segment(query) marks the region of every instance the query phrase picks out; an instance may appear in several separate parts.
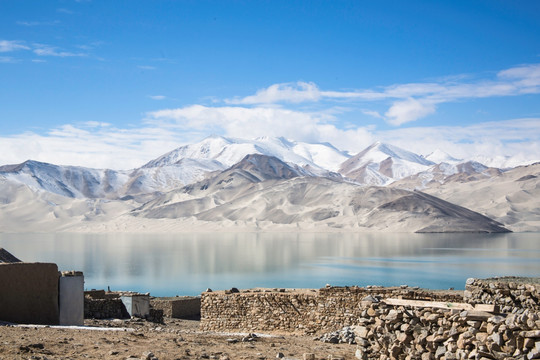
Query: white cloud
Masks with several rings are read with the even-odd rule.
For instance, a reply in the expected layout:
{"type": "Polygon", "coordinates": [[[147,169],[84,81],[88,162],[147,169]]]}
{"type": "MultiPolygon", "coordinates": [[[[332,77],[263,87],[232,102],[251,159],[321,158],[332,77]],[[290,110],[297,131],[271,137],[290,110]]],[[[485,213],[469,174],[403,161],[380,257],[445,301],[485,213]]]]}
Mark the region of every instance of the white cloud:
{"type": "MultiPolygon", "coordinates": [[[[437,82],[396,84],[381,88],[350,91],[333,91],[321,90],[314,82],[303,82],[274,84],[266,88],[258,90],[255,94],[241,98],[224,99],[226,104],[255,105],[259,104],[296,103],[313,103],[326,101],[336,101],[353,103],[378,101],[389,105],[386,115],[389,123],[397,126],[420,119],[434,113],[436,109],[436,104],[479,98],[515,96],[540,93],[540,64],[531,64],[514,67],[498,72],[495,77],[471,80],[466,77],[448,77],[437,82]]],[[[373,110],[364,108],[363,112],[372,116],[376,114],[373,110]]]]}
{"type": "Polygon", "coordinates": [[[23,43],[25,42],[14,40],[0,40],[0,52],[11,52],[19,50],[29,50],[30,48],[23,43]]]}
{"type": "Polygon", "coordinates": [[[514,82],[514,84],[520,93],[536,93],[540,92],[540,64],[535,64],[531,65],[526,65],[517,67],[502,71],[498,73],[498,77],[502,79],[507,79],[514,82]]]}
{"type": "Polygon", "coordinates": [[[156,68],[157,67],[145,65],[138,65],[137,68],[145,70],[155,70],[156,68]]]}
{"type": "Polygon", "coordinates": [[[18,62],[18,60],[12,57],[6,56],[0,56],[0,63],[14,63],[18,62]]]}
{"type": "Polygon", "coordinates": [[[74,14],[74,12],[68,9],[64,8],[59,8],[55,10],[59,13],[70,14],[68,15],[74,14]]]}
{"type": "Polygon", "coordinates": [[[295,83],[289,83],[275,84],[263,89],[257,91],[255,95],[239,98],[225,100],[226,103],[233,104],[267,104],[279,102],[288,102],[295,103],[309,101],[318,101],[321,97],[320,91],[314,83],[300,82],[295,83]]]}
{"type": "MultiPolygon", "coordinates": [[[[475,81],[465,78],[444,79],[439,82],[400,84],[376,90],[344,92],[320,90],[314,83],[278,84],[259,91],[251,97],[231,99],[228,106],[205,106],[196,104],[172,109],[164,109],[147,113],[143,123],[132,128],[117,128],[110,123],[90,122],[79,124],[69,124],[53,129],[42,135],[31,133],[0,137],[0,164],[17,163],[30,159],[60,164],[68,164],[100,168],[127,169],[137,167],[183,144],[195,142],[213,133],[232,137],[251,138],[262,136],[280,136],[304,142],[329,142],[341,150],[357,153],[378,139],[421,154],[427,155],[438,148],[457,158],[474,158],[495,166],[513,166],[540,160],[540,118],[521,119],[457,126],[408,127],[382,131],[373,126],[347,123],[339,117],[353,108],[376,119],[383,119],[397,126],[433,114],[441,103],[472,98],[499,96],[512,96],[540,92],[540,65],[524,65],[498,72],[494,79],[475,81]],[[386,111],[375,111],[364,106],[377,101],[378,108],[385,107],[386,111]],[[329,99],[340,101],[339,105],[323,103],[329,99]],[[315,101],[317,106],[308,106],[315,101]],[[283,103],[290,104],[287,109],[283,103]]],[[[14,44],[27,46],[20,42],[0,44],[15,50],[14,44]]],[[[148,95],[151,99],[162,100],[165,95],[148,95]]]]}
{"type": "Polygon", "coordinates": [[[87,54],[85,53],[77,53],[66,51],[59,50],[57,47],[41,44],[34,44],[35,48],[33,50],[34,53],[39,56],[43,56],[66,57],[78,57],[87,56],[87,54]]]}
{"type": "Polygon", "coordinates": [[[361,112],[372,117],[380,119],[384,119],[384,118],[378,111],[362,109],[361,112]]]}
{"type": "Polygon", "coordinates": [[[162,95],[148,95],[149,98],[155,100],[162,100],[166,99],[166,96],[162,95]]]}
{"type": "Polygon", "coordinates": [[[54,26],[60,23],[60,21],[56,20],[52,21],[48,21],[44,22],[36,21],[17,21],[16,23],[19,25],[32,27],[33,26],[54,26]]]}
{"type": "Polygon", "coordinates": [[[331,119],[331,116],[323,114],[314,114],[278,108],[264,107],[247,108],[243,107],[208,107],[200,105],[194,105],[181,108],[162,110],[148,113],[148,121],[157,125],[181,129],[186,129],[211,133],[222,133],[229,136],[251,138],[265,135],[272,136],[284,136],[295,139],[308,139],[312,141],[321,137],[318,132],[317,125],[331,119]]]}
{"type": "MultiPolygon", "coordinates": [[[[148,114],[148,122],[163,127],[177,128],[182,131],[194,131],[207,134],[216,133],[232,137],[251,138],[265,135],[272,136],[284,136],[295,140],[311,142],[329,142],[338,148],[353,153],[357,153],[378,139],[426,155],[439,148],[456,157],[469,159],[474,155],[478,159],[500,159],[487,165],[511,166],[540,160],[540,119],[536,118],[482,123],[464,126],[440,126],[407,128],[383,131],[370,127],[339,128],[331,115],[318,113],[309,113],[278,108],[257,107],[253,108],[239,107],[206,107],[199,104],[182,108],[157,111],[148,114]]],[[[406,121],[406,116],[420,116],[435,111],[434,104],[407,100],[400,104],[394,105],[392,114],[386,114],[397,121],[406,121]]]]}
{"type": "Polygon", "coordinates": [[[224,103],[233,104],[241,104],[245,105],[256,104],[269,104],[283,102],[291,103],[310,102],[315,102],[326,98],[337,99],[371,99],[378,96],[372,92],[351,92],[329,91],[321,91],[315,83],[299,81],[295,83],[287,83],[275,84],[263,89],[257,91],[255,95],[240,98],[226,99],[224,103]]]}
{"type": "Polygon", "coordinates": [[[375,132],[374,136],[378,139],[404,148],[420,154],[427,155],[436,149],[440,149],[457,158],[468,159],[475,159],[489,166],[504,167],[515,166],[540,161],[540,118],[527,118],[502,121],[487,122],[463,126],[413,127],[375,132]]]}
{"type": "Polygon", "coordinates": [[[356,154],[377,140],[396,145],[420,154],[426,155],[438,148],[457,158],[473,158],[492,166],[504,167],[540,161],[540,118],[519,119],[459,126],[412,127],[381,131],[373,127],[339,128],[328,114],[308,113],[277,108],[211,107],[193,105],[176,109],[167,109],[148,113],[145,123],[135,128],[116,128],[112,124],[100,122],[88,122],[76,125],[69,124],[53,129],[42,135],[29,132],[13,136],[0,136],[0,165],[18,163],[30,159],[58,164],[75,165],[98,168],[126,169],[135,168],[183,144],[196,142],[212,133],[241,138],[254,138],[260,136],[282,136],[296,140],[310,142],[329,142],[338,148],[356,154]]]}
{"type": "Polygon", "coordinates": [[[427,101],[421,101],[413,98],[410,98],[406,100],[394,102],[385,114],[390,124],[398,126],[403,124],[409,122],[422,118],[435,112],[436,108],[434,103],[427,101]]]}
{"type": "MultiPolygon", "coordinates": [[[[0,52],[13,52],[19,50],[26,50],[31,51],[35,54],[41,57],[45,56],[62,57],[81,57],[88,56],[88,53],[66,51],[54,46],[43,44],[35,43],[31,45],[26,45],[26,43],[22,41],[16,40],[0,40],[0,52]]],[[[32,62],[40,62],[33,59],[32,62]]],[[[79,47],[83,48],[84,46],[79,47]]]]}
{"type": "Polygon", "coordinates": [[[153,127],[142,127],[135,129],[121,129],[102,125],[83,124],[78,126],[72,125],[65,125],[51,130],[47,133],[42,135],[30,132],[17,135],[0,137],[0,164],[16,164],[29,159],[63,165],[73,165],[97,168],[128,169],[139,167],[148,161],[157,157],[173,149],[182,143],[183,136],[170,130],[153,127]]]}

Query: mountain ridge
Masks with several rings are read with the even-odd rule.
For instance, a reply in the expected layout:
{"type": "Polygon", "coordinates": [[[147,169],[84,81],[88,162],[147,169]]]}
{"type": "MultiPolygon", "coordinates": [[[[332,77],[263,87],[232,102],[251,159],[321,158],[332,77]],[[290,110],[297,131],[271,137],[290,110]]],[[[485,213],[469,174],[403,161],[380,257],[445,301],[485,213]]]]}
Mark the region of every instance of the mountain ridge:
{"type": "MultiPolygon", "coordinates": [[[[217,230],[229,227],[259,231],[285,228],[305,230],[342,231],[471,231],[506,231],[501,224],[516,230],[540,231],[540,210],[535,210],[534,201],[527,200],[527,192],[533,193],[539,178],[534,166],[520,171],[522,181],[506,179],[504,170],[488,167],[473,161],[435,164],[422,156],[378,141],[352,157],[329,144],[312,144],[296,142],[281,138],[264,137],[252,140],[230,139],[214,136],[192,145],[178,148],[136,169],[127,170],[93,169],[75,166],[63,166],[28,160],[20,164],[0,166],[0,231],[34,228],[39,229],[67,229],[83,231],[145,229],[162,230],[155,225],[172,220],[170,209],[179,218],[168,226],[175,231],[182,231],[182,226],[217,230]],[[361,200],[367,206],[373,205],[370,216],[345,201],[350,197],[363,197],[362,192],[382,195],[381,188],[388,201],[375,204],[361,200]],[[492,186],[498,193],[488,193],[496,201],[494,205],[474,202],[475,194],[467,191],[475,186],[483,186],[489,181],[504,182],[505,186],[492,186]],[[342,163],[332,165],[340,171],[334,172],[320,166],[331,161],[334,155],[342,163]],[[399,193],[408,190],[420,189],[436,199],[409,192],[399,193]],[[458,196],[453,189],[461,188],[468,196],[458,196]],[[450,216],[454,230],[442,221],[450,216]],[[505,189],[514,189],[510,198],[505,199],[505,189]],[[165,216],[148,218],[144,211],[165,216]],[[527,189],[522,191],[513,184],[520,184],[527,189]],[[240,160],[227,166],[232,160],[241,156],[240,160]],[[164,203],[175,204],[167,209],[164,203]],[[288,161],[301,158],[300,163],[288,161]],[[507,208],[506,216],[500,211],[507,208]],[[455,206],[465,208],[458,211],[455,206]],[[488,216],[489,220],[477,216],[488,216]]],[[[449,154],[437,154],[447,159],[449,154]]]]}

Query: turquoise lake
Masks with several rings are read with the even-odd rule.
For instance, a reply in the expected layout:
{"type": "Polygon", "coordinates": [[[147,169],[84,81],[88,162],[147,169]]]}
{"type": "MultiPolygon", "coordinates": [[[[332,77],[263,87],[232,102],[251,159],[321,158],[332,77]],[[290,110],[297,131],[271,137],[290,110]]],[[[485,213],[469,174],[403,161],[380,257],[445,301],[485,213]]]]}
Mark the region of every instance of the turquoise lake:
{"type": "Polygon", "coordinates": [[[86,289],[104,289],[149,292],[154,296],[197,295],[207,288],[218,289],[263,287],[306,288],[319,288],[327,285],[369,285],[398,286],[403,284],[435,289],[463,289],[467,278],[472,277],[483,278],[495,276],[540,276],[540,233],[482,234],[409,234],[245,233],[149,234],[80,234],[56,233],[52,234],[0,234],[0,245],[22,260],[29,262],[53,262],[58,264],[60,270],[79,270],[84,272],[86,289]]]}

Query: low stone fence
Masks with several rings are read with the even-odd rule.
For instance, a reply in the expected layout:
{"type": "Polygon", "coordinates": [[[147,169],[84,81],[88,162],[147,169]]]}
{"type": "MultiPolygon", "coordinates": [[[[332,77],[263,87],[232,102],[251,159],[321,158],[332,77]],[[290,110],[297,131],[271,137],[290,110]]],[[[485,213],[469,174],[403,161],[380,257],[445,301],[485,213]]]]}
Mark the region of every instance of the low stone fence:
{"type": "Polygon", "coordinates": [[[321,336],[319,340],[336,343],[341,342],[356,344],[356,348],[350,349],[357,359],[365,360],[372,359],[413,359],[430,360],[437,359],[446,360],[469,359],[540,359],[540,320],[539,313],[526,309],[522,313],[505,316],[474,310],[445,309],[429,307],[425,308],[413,305],[395,306],[381,302],[372,304],[364,308],[362,317],[358,319],[359,325],[344,328],[338,331],[321,336]]]}
{"type": "Polygon", "coordinates": [[[84,308],[84,318],[103,319],[117,318],[121,319],[130,317],[125,306],[120,298],[120,295],[116,293],[105,292],[104,290],[93,290],[89,291],[85,291],[84,308]]]}
{"type": "MultiPolygon", "coordinates": [[[[148,302],[148,294],[140,294],[128,292],[113,292],[100,290],[85,291],[84,308],[84,318],[103,319],[125,319],[130,318],[130,311],[134,311],[136,307],[139,311],[144,311],[145,305],[137,302],[141,301],[145,303],[145,300],[138,300],[139,295],[146,296],[146,310],[149,310],[143,317],[148,321],[159,323],[163,323],[164,312],[162,308],[156,307],[152,307],[152,301],[148,302]],[[122,300],[127,296],[128,309],[126,306],[126,299],[122,300]],[[128,308],[131,304],[132,308],[128,308]]],[[[200,307],[196,310],[200,312],[200,307]]],[[[143,315],[134,315],[138,317],[143,315]]]]}
{"type": "Polygon", "coordinates": [[[184,319],[196,319],[200,318],[201,308],[201,297],[193,297],[184,296],[180,297],[160,298],[152,298],[150,301],[151,308],[163,310],[163,315],[166,317],[184,319]]]}
{"type": "Polygon", "coordinates": [[[540,278],[501,277],[500,278],[484,279],[477,279],[471,278],[467,280],[464,295],[465,301],[469,303],[488,304],[494,304],[500,306],[502,312],[507,313],[512,312],[514,308],[522,308],[540,311],[540,278]]]}
{"type": "Polygon", "coordinates": [[[123,303],[120,299],[91,299],[85,298],[84,305],[84,318],[91,319],[109,319],[113,318],[122,319],[129,318],[129,314],[127,312],[123,303]]]}
{"type": "Polygon", "coordinates": [[[240,291],[236,289],[214,292],[206,292],[201,295],[201,329],[206,331],[281,332],[299,332],[318,335],[321,340],[332,342],[347,342],[356,344],[356,359],[419,359],[423,360],[492,359],[540,359],[540,313],[537,307],[538,289],[534,282],[521,279],[518,285],[502,285],[507,281],[481,280],[468,280],[466,291],[433,291],[407,287],[393,288],[371,287],[329,287],[317,290],[256,289],[240,291]],[[502,293],[514,301],[502,300],[502,293]]]}
{"type": "Polygon", "coordinates": [[[312,289],[297,290],[275,289],[258,289],[233,292],[229,291],[205,292],[201,294],[201,329],[206,330],[236,330],[241,329],[245,331],[266,330],[289,332],[299,331],[312,334],[336,329],[345,326],[358,324],[358,320],[365,310],[364,299],[370,297],[379,299],[390,298],[401,298],[423,300],[463,302],[463,291],[431,291],[422,289],[405,287],[391,287],[387,288],[370,286],[365,288],[357,287],[329,287],[316,290],[312,289]]]}

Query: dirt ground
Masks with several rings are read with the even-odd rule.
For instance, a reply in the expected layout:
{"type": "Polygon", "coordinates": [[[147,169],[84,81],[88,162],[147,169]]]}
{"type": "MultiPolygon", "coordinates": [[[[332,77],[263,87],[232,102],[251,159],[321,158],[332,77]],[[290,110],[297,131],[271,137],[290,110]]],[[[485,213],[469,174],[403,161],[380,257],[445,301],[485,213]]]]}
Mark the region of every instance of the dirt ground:
{"type": "Polygon", "coordinates": [[[212,333],[199,331],[199,322],[190,320],[165,319],[165,324],[157,324],[141,320],[85,320],[85,326],[93,329],[47,327],[25,326],[27,327],[4,325],[0,326],[0,360],[23,359],[43,360],[64,359],[152,359],[152,355],[159,360],[190,359],[275,359],[281,357],[287,359],[303,359],[305,354],[314,353],[316,359],[354,359],[355,345],[322,343],[311,336],[296,335],[259,334],[255,337],[250,337],[245,334],[221,333],[212,333]]]}

